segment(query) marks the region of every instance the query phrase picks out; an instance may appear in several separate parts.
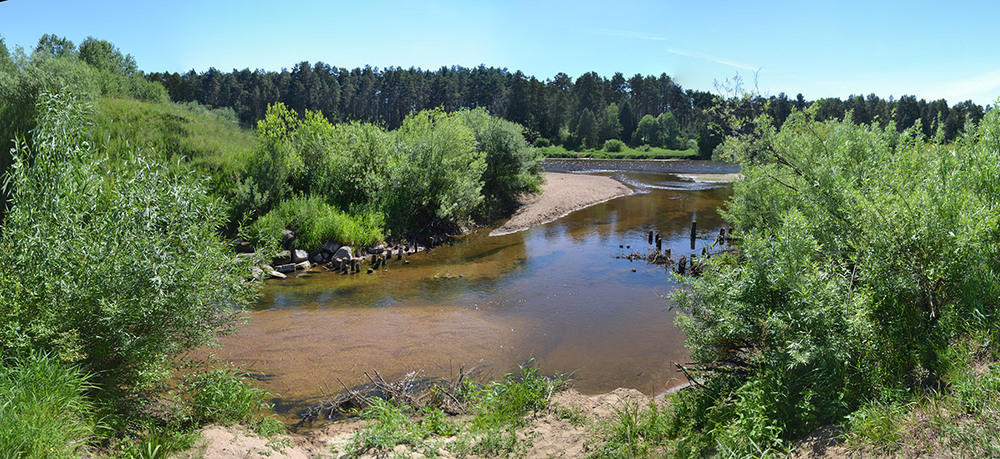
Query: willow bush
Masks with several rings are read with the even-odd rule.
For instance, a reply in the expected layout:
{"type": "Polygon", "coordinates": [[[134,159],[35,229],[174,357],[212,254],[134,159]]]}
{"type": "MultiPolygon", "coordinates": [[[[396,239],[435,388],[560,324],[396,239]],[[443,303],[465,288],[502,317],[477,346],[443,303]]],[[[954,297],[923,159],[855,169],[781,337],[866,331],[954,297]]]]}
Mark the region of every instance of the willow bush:
{"type": "Polygon", "coordinates": [[[957,338],[996,327],[1000,290],[1000,116],[994,112],[952,145],[923,137],[918,126],[904,132],[837,121],[816,122],[809,113],[794,113],[778,132],[765,118],[752,138],[728,139],[720,153],[741,163],[743,176],[722,214],[742,240],[742,258],[716,257],[703,277],[689,280],[678,296],[679,321],[702,375],[704,388],[679,397],[673,425],[678,451],[712,450],[731,455],[759,454],[788,447],[790,441],[821,425],[842,422],[849,413],[874,400],[894,400],[938,383],[951,364],[942,355],[957,338]]]}
{"type": "Polygon", "coordinates": [[[13,152],[11,211],[7,214],[0,240],[0,354],[19,355],[33,349],[48,349],[65,361],[79,363],[107,393],[138,391],[164,374],[170,359],[213,340],[220,333],[229,330],[242,309],[256,295],[256,284],[248,281],[250,260],[237,260],[216,233],[226,213],[189,174],[171,172],[137,154],[110,171],[106,153],[92,148],[84,139],[90,106],[67,94],[42,95],[31,148],[21,144],[13,152]]]}

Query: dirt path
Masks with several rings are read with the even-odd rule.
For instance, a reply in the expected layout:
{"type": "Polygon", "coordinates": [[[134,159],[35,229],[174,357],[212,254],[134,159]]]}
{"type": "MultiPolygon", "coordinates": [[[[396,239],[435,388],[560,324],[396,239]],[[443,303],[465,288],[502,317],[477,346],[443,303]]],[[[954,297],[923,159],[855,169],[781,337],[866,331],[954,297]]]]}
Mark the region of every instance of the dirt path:
{"type": "Polygon", "coordinates": [[[555,173],[544,173],[546,181],[542,186],[542,194],[529,197],[523,205],[505,224],[491,232],[491,236],[507,234],[523,230],[553,221],[574,211],[619,197],[633,194],[632,189],[609,177],[577,174],[555,173]]]}

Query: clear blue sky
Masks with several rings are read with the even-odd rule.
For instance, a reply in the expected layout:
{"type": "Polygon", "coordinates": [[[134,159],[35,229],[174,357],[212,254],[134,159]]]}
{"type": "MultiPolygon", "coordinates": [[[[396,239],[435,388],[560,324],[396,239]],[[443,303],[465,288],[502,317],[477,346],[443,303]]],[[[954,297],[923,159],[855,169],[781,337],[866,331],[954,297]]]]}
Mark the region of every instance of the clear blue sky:
{"type": "Polygon", "coordinates": [[[0,3],[0,34],[11,49],[19,45],[29,51],[43,33],[60,34],[78,43],[88,36],[107,40],[135,57],[142,71],[187,71],[290,68],[299,61],[322,61],[338,67],[393,66],[432,69],[453,65],[506,67],[545,80],[562,71],[573,77],[592,70],[608,78],[619,70],[626,75],[667,73],[686,88],[714,91],[713,83],[739,73],[752,84],[753,72],[758,70],[758,88],[766,95],[801,93],[808,99],[875,93],[882,97],[910,94],[929,100],[944,98],[951,104],[969,99],[983,105],[993,103],[1000,94],[1000,1],[760,1],[746,0],[686,1],[416,1],[284,1],[278,2],[194,0],[159,2],[112,0],[10,0],[0,3]]]}

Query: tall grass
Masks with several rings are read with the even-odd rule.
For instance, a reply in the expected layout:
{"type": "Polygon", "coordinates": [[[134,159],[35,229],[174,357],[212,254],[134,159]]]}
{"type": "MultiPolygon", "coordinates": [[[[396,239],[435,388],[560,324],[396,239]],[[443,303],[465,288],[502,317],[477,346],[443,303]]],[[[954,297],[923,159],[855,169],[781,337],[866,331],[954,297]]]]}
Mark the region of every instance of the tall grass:
{"type": "Polygon", "coordinates": [[[50,354],[32,353],[24,357],[11,359],[0,365],[0,458],[43,458],[74,457],[79,455],[78,448],[95,433],[95,424],[91,414],[92,408],[84,393],[90,388],[87,376],[78,368],[65,366],[50,354]]]}
{"type": "Polygon", "coordinates": [[[280,240],[283,229],[292,229],[296,234],[295,247],[311,251],[316,249],[327,241],[334,241],[341,244],[367,246],[383,239],[381,229],[384,223],[384,218],[381,214],[369,212],[358,215],[351,215],[340,211],[316,196],[298,197],[279,202],[276,207],[253,223],[248,232],[260,247],[280,240]]]}
{"type": "Polygon", "coordinates": [[[257,140],[252,131],[242,128],[224,113],[188,104],[155,103],[132,99],[112,98],[100,98],[94,102],[93,124],[88,131],[88,141],[106,151],[117,152],[143,151],[144,155],[154,155],[162,161],[172,164],[182,161],[202,171],[209,177],[211,191],[218,196],[226,196],[234,191],[237,181],[244,175],[248,154],[257,146],[257,140]]]}

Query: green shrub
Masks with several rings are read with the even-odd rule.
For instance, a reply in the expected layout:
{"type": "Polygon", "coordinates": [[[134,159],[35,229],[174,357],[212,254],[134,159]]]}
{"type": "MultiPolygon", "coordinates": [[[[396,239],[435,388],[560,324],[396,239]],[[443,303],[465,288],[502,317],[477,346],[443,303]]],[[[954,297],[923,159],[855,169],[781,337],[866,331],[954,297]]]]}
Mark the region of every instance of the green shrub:
{"type": "Polygon", "coordinates": [[[616,139],[610,139],[604,142],[603,151],[614,153],[620,152],[627,147],[626,146],[625,143],[620,140],[616,139]]]}
{"type": "MultiPolygon", "coordinates": [[[[679,325],[687,334],[693,358],[703,368],[718,369],[704,373],[704,398],[687,398],[688,429],[706,429],[718,453],[740,455],[757,455],[786,448],[791,441],[821,425],[838,423],[870,401],[906,399],[918,388],[938,383],[950,366],[944,352],[955,338],[995,327],[1000,299],[1000,216],[994,210],[1000,206],[1000,141],[997,137],[1000,116],[991,112],[980,126],[952,146],[929,143],[915,129],[899,134],[892,125],[884,129],[834,121],[818,122],[805,113],[795,113],[778,132],[764,122],[753,138],[728,140],[717,153],[740,161],[743,175],[723,213],[741,239],[742,258],[713,257],[703,277],[685,280],[689,288],[678,291],[679,325]]],[[[862,411],[853,416],[860,423],[872,417],[862,411]]]]}
{"type": "Polygon", "coordinates": [[[405,119],[401,128],[394,133],[401,156],[399,170],[393,175],[384,212],[392,217],[389,225],[400,234],[429,227],[445,230],[454,230],[470,221],[473,212],[483,201],[482,189],[483,185],[482,177],[486,167],[485,152],[476,151],[474,134],[458,114],[449,114],[439,110],[421,111],[405,119]]]}
{"type": "Polygon", "coordinates": [[[85,394],[91,387],[85,374],[78,367],[67,367],[49,354],[32,352],[21,358],[9,358],[0,365],[0,450],[0,456],[15,458],[54,458],[79,456],[79,449],[95,432],[95,425],[91,414],[92,408],[85,394]]]}
{"type": "Polygon", "coordinates": [[[542,154],[537,150],[530,147],[524,139],[523,127],[515,123],[491,116],[482,108],[461,112],[461,116],[472,130],[476,140],[476,150],[485,154],[486,167],[482,174],[484,202],[488,213],[508,210],[516,203],[516,199],[523,193],[534,193],[540,191],[542,154]]]}
{"type": "Polygon", "coordinates": [[[215,423],[226,425],[239,423],[248,426],[261,435],[267,436],[284,431],[284,427],[270,412],[273,405],[268,402],[272,395],[265,390],[254,387],[237,372],[217,368],[206,371],[197,372],[185,378],[195,421],[202,424],[215,423]]]}
{"type": "Polygon", "coordinates": [[[0,353],[9,355],[31,349],[49,349],[62,359],[80,363],[108,395],[140,390],[163,375],[166,361],[213,340],[220,333],[229,330],[243,307],[256,296],[256,283],[247,281],[251,261],[236,260],[216,232],[225,217],[216,202],[207,197],[200,185],[185,174],[173,174],[138,155],[125,166],[105,171],[106,155],[83,141],[82,130],[87,123],[88,106],[66,95],[44,95],[31,149],[20,145],[14,152],[12,207],[3,226],[0,267],[0,353]]]}

